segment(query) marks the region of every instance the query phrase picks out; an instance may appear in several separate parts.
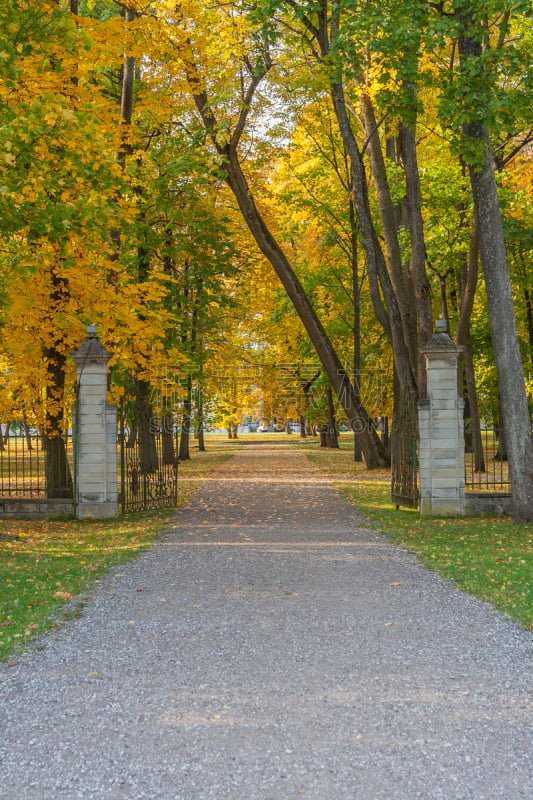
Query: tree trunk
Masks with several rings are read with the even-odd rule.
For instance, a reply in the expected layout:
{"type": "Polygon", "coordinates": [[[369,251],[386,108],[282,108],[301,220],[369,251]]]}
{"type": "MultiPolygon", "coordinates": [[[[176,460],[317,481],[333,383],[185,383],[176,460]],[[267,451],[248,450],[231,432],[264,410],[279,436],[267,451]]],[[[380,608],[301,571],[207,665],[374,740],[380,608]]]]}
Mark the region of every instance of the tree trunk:
{"type": "MultiPolygon", "coordinates": [[[[479,237],[481,260],[484,273],[488,304],[488,315],[499,386],[508,452],[514,522],[533,521],[533,442],[523,369],[517,333],[513,299],[505,246],[494,166],[486,122],[479,114],[480,102],[472,86],[470,95],[462,92],[468,117],[463,127],[469,158],[469,172],[479,237]]],[[[471,77],[476,86],[482,85],[483,59],[481,36],[469,0],[456,0],[455,9],[460,28],[458,46],[463,77],[466,87],[471,77]]]]}
{"type": "Polygon", "coordinates": [[[481,422],[475,376],[472,347],[470,339],[470,333],[463,343],[463,351],[465,378],[469,402],[472,447],[474,455],[474,468],[475,472],[485,472],[485,465],[483,449],[483,444],[481,432],[481,422]]]}
{"type": "MultiPolygon", "coordinates": [[[[45,454],[45,469],[47,493],[47,498],[64,498],[73,496],[73,483],[67,456],[66,443],[64,438],[65,422],[65,382],[66,356],[58,346],[59,342],[55,341],[52,345],[42,345],[42,352],[47,364],[46,405],[44,428],[42,435],[45,454]]],[[[50,269],[50,307],[57,313],[62,313],[70,297],[68,282],[59,273],[56,264],[50,269]]],[[[53,318],[49,321],[53,326],[53,318]]]]}
{"type": "Polygon", "coordinates": [[[48,363],[47,370],[46,403],[46,413],[42,438],[45,457],[46,496],[51,499],[58,498],[69,498],[73,496],[73,483],[67,456],[66,443],[64,437],[65,420],[64,415],[65,375],[66,356],[53,347],[43,349],[48,363]]]}
{"type": "Polygon", "coordinates": [[[389,420],[387,416],[381,416],[382,436],[382,442],[387,449],[389,446],[389,420]]]}
{"type": "Polygon", "coordinates": [[[403,383],[395,369],[394,376],[394,411],[391,435],[391,494],[395,505],[411,505],[416,507],[418,503],[417,474],[415,461],[416,457],[416,444],[418,436],[417,416],[418,406],[418,397],[411,387],[403,383]]]}
{"type": "Polygon", "coordinates": [[[328,413],[327,447],[331,449],[339,449],[338,434],[332,392],[331,387],[327,386],[326,389],[326,398],[328,413]]]}
{"type": "Polygon", "coordinates": [[[301,440],[307,438],[306,425],[305,419],[300,413],[299,418],[300,436],[301,440]]]}
{"type": "MultiPolygon", "coordinates": [[[[475,216],[472,223],[468,256],[461,257],[459,280],[459,315],[455,335],[455,343],[463,348],[463,363],[470,410],[472,444],[474,455],[474,468],[476,472],[485,472],[485,467],[481,429],[481,424],[470,333],[470,323],[478,280],[479,264],[479,243],[475,216]]],[[[461,376],[460,390],[463,389],[461,376]]]]}
{"type": "MultiPolygon", "coordinates": [[[[391,448],[392,487],[398,487],[398,495],[408,486],[412,486],[410,494],[415,493],[412,464],[412,440],[417,437],[418,418],[417,409],[418,390],[417,386],[418,360],[416,342],[410,341],[412,332],[416,332],[406,299],[403,310],[396,295],[374,227],[370,210],[365,173],[360,152],[349,122],[342,83],[338,81],[331,83],[330,90],[341,135],[350,159],[352,188],[366,261],[370,292],[375,314],[383,327],[394,354],[396,389],[394,396],[393,434],[391,448]],[[384,308],[381,298],[381,291],[385,302],[384,308]]],[[[389,216],[388,201],[384,187],[381,199],[389,216]]],[[[402,298],[405,293],[401,288],[401,276],[397,273],[396,278],[402,298]]],[[[396,246],[391,242],[389,246],[392,255],[398,258],[396,246]]],[[[367,103],[367,124],[371,125],[370,107],[367,103]]],[[[393,237],[392,229],[393,221],[391,217],[388,227],[389,233],[393,237]]],[[[377,162],[379,156],[376,145],[373,152],[377,162]]]]}
{"type": "MultiPolygon", "coordinates": [[[[126,158],[131,152],[131,147],[128,141],[128,133],[131,127],[133,111],[134,95],[135,63],[135,58],[126,55],[120,73],[121,81],[120,114],[118,134],[118,145],[115,155],[115,160],[123,171],[125,167],[126,158]]],[[[119,261],[121,246],[121,233],[119,228],[112,228],[110,232],[110,238],[113,244],[113,250],[107,258],[111,265],[119,261]]],[[[123,8],[121,12],[126,23],[132,21],[135,17],[135,11],[123,8]]],[[[117,279],[115,271],[111,268],[107,279],[113,284],[117,279]]],[[[121,200],[117,192],[117,203],[121,200]]]]}
{"type": "Polygon", "coordinates": [[[196,425],[198,437],[198,448],[200,452],[205,452],[204,427],[203,400],[202,386],[198,385],[197,390],[197,423],[196,425]]]}
{"type": "MultiPolygon", "coordinates": [[[[418,321],[418,399],[425,399],[427,394],[426,360],[421,350],[428,344],[433,332],[433,320],[430,288],[425,266],[426,254],[421,204],[420,183],[416,149],[416,126],[403,123],[400,128],[400,147],[401,159],[406,177],[407,205],[407,213],[411,244],[411,255],[410,262],[418,321]]],[[[416,108],[416,93],[411,86],[410,91],[413,96],[413,108],[416,108]]]]}
{"type": "Polygon", "coordinates": [[[463,415],[463,433],[465,454],[473,454],[473,442],[471,420],[470,404],[468,392],[464,398],[463,415]]]}
{"type": "Polygon", "coordinates": [[[176,456],[174,438],[172,430],[172,417],[162,417],[162,430],[161,434],[162,440],[162,462],[166,465],[174,465],[176,462],[176,456]]]}
{"type": "Polygon", "coordinates": [[[365,410],[357,396],[353,386],[313,307],[284,252],[268,228],[257,207],[239,162],[237,148],[240,134],[246,121],[245,114],[239,121],[243,126],[237,128],[229,143],[221,145],[217,139],[217,123],[209,104],[209,99],[195,65],[192,53],[188,51],[182,53],[192,94],[198,111],[206,128],[210,133],[213,143],[222,159],[219,169],[223,171],[226,182],[234,194],[243,217],[259,248],[274,269],[304,326],[334,390],[354,430],[361,429],[361,444],[367,466],[373,468],[388,466],[388,458],[365,410]]]}
{"type": "Polygon", "coordinates": [[[32,438],[29,426],[28,427],[27,419],[25,414],[23,414],[23,421],[24,429],[26,440],[26,446],[28,451],[32,451],[33,447],[32,438]]]}
{"type": "Polygon", "coordinates": [[[508,461],[508,450],[506,434],[503,418],[501,399],[500,397],[498,404],[498,422],[496,430],[496,436],[498,443],[498,447],[493,460],[502,461],[508,461]]]}
{"type": "MultiPolygon", "coordinates": [[[[360,291],[358,269],[357,224],[354,206],[352,199],[350,197],[349,209],[351,240],[352,291],[353,295],[353,348],[354,352],[353,359],[354,383],[354,388],[359,399],[361,398],[361,343],[360,339],[361,327],[360,291]]],[[[354,430],[353,451],[354,462],[362,462],[362,452],[358,434],[354,430]]]]}
{"type": "Polygon", "coordinates": [[[368,153],[377,196],[387,255],[387,264],[394,294],[398,307],[403,336],[413,374],[418,375],[419,357],[417,327],[417,312],[403,268],[402,257],[399,240],[396,208],[391,195],[379,134],[378,127],[372,103],[368,94],[364,92],[361,97],[361,107],[364,119],[368,153]]]}
{"type": "Polygon", "coordinates": [[[9,430],[10,422],[7,422],[6,425],[5,432],[1,430],[1,425],[0,428],[0,451],[3,452],[6,448],[7,443],[9,434],[9,430]]]}
{"type": "Polygon", "coordinates": [[[191,421],[192,401],[192,377],[190,374],[187,379],[187,393],[184,402],[184,407],[179,448],[179,457],[180,461],[190,460],[190,450],[189,446],[191,421]]]}
{"type": "Polygon", "coordinates": [[[130,449],[134,447],[137,440],[137,421],[132,421],[129,426],[129,431],[128,438],[126,444],[126,448],[130,449]]]}
{"type": "Polygon", "coordinates": [[[146,380],[136,379],[135,383],[136,393],[137,431],[139,453],[140,469],[142,475],[147,475],[157,472],[159,464],[157,450],[155,432],[153,428],[153,410],[149,400],[151,389],[150,385],[146,380]]]}
{"type": "Polygon", "coordinates": [[[527,320],[528,338],[532,376],[533,374],[533,315],[530,291],[525,287],[524,287],[523,291],[525,300],[527,320]]]}

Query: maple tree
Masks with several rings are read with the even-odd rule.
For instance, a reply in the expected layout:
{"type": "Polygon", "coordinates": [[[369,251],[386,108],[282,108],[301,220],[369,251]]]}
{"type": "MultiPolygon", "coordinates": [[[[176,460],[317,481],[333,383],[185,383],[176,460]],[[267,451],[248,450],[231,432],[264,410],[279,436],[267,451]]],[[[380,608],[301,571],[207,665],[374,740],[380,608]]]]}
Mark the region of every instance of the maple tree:
{"type": "MultiPolygon", "coordinates": [[[[50,3],[27,3],[4,21],[10,49],[3,54],[10,60],[1,85],[3,162],[1,168],[3,316],[2,340],[7,377],[4,392],[4,412],[37,423],[48,440],[49,491],[54,494],[53,475],[67,472],[63,431],[69,420],[75,376],[68,354],[80,344],[86,322],[96,321],[101,338],[113,352],[113,375],[134,370],[148,422],[153,410],[149,403],[150,381],[163,372],[162,365],[172,364],[174,373],[191,360],[183,345],[184,312],[176,298],[189,280],[182,265],[204,252],[204,296],[216,294],[212,276],[231,269],[227,261],[226,231],[216,223],[209,177],[205,179],[195,167],[191,148],[158,130],[158,118],[147,113],[152,99],[136,73],[135,58],[129,54],[129,15],[120,15],[113,3],[77,7],[50,3]],[[204,239],[204,249],[190,245],[195,237],[204,239]]],[[[148,431],[143,449],[149,470],[150,444],[148,431]]]]}

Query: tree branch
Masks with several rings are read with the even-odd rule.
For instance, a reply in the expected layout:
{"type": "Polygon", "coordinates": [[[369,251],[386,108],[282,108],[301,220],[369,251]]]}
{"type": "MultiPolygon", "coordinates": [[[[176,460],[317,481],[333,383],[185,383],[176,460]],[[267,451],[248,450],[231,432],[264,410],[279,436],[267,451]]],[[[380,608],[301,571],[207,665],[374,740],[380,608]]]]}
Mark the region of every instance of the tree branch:
{"type": "MultiPolygon", "coordinates": [[[[256,89],[272,67],[272,61],[267,49],[264,55],[262,69],[258,72],[252,72],[251,80],[244,97],[243,106],[233,133],[230,140],[230,150],[235,152],[245,128],[251,105],[256,89]]],[[[251,63],[246,58],[248,68],[251,69],[251,63]]]]}

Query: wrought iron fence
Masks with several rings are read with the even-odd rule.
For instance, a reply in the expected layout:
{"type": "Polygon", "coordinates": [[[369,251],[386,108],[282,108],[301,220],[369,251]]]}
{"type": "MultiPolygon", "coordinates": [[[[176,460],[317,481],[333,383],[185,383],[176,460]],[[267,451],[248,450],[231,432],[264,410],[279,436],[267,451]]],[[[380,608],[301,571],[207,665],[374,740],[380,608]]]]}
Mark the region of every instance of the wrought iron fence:
{"type": "Polygon", "coordinates": [[[485,429],[481,431],[484,471],[475,471],[475,456],[473,452],[465,452],[465,481],[467,490],[479,492],[483,491],[490,492],[510,492],[510,485],[508,465],[502,432],[496,429],[485,429]]]}
{"type": "Polygon", "coordinates": [[[0,422],[0,496],[14,498],[71,498],[73,494],[73,446],[72,431],[69,429],[56,436],[44,436],[37,428],[17,421],[0,422]]]}
{"type": "Polygon", "coordinates": [[[119,494],[121,512],[141,511],[159,508],[170,508],[177,505],[178,491],[178,428],[172,415],[145,415],[146,408],[134,397],[123,397],[119,410],[120,483],[119,494]]]}

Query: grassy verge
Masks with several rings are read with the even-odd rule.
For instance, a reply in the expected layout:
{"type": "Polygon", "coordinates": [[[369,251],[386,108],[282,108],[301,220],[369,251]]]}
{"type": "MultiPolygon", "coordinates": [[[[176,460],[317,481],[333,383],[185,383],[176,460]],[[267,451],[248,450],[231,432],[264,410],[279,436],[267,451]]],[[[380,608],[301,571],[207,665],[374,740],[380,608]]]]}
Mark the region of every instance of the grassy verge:
{"type": "Polygon", "coordinates": [[[334,471],[335,457],[331,452],[324,454],[317,452],[307,455],[313,462],[336,478],[343,493],[394,542],[417,553],[420,561],[455,582],[458,587],[490,603],[533,631],[533,525],[514,525],[511,519],[494,517],[447,519],[422,519],[416,511],[401,509],[397,511],[390,503],[390,481],[380,474],[369,473],[363,474],[352,467],[351,476],[341,454],[338,471],[334,471]],[[347,483],[342,480],[348,476],[357,479],[347,483]]]}
{"type": "MultiPolygon", "coordinates": [[[[45,633],[65,619],[80,613],[83,606],[82,594],[99,582],[100,577],[109,567],[126,562],[149,548],[160,533],[164,530],[174,511],[167,510],[124,515],[114,520],[95,521],[59,520],[34,521],[26,520],[0,520],[0,660],[5,660],[21,652],[36,634],[45,633]]],[[[193,452],[191,460],[180,465],[179,482],[179,505],[186,503],[201,484],[200,478],[211,472],[230,456],[215,452],[203,453],[193,452]]]]}

